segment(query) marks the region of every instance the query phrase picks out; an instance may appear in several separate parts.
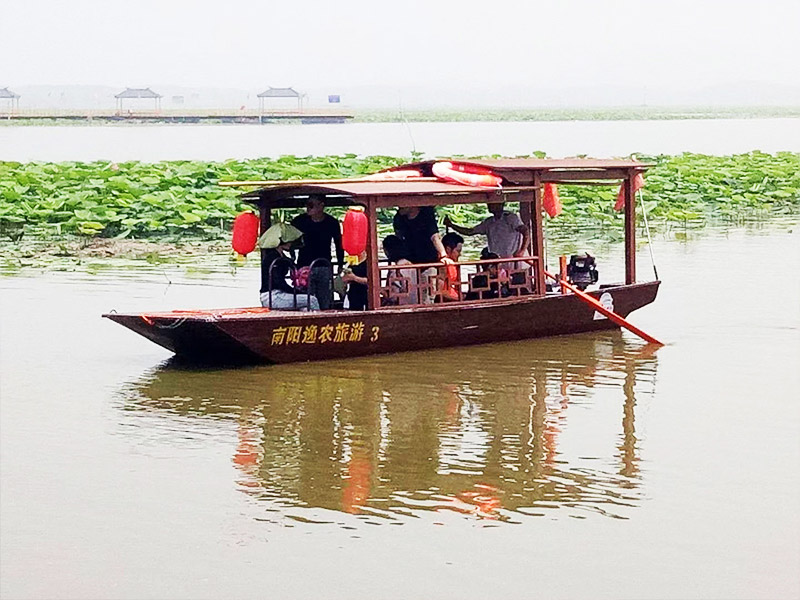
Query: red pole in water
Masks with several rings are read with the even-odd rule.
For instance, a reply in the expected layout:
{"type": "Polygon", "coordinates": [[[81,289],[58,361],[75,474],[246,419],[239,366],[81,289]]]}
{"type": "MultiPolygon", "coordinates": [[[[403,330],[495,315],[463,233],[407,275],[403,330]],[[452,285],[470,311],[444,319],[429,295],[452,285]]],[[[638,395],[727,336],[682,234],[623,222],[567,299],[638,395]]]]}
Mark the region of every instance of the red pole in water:
{"type": "Polygon", "coordinates": [[[639,329],[630,323],[621,316],[605,307],[598,301],[594,298],[568,283],[566,280],[557,278],[545,270],[545,274],[553,280],[559,281],[560,285],[570,290],[579,298],[593,307],[599,312],[617,324],[625,328],[650,343],[658,344],[663,346],[663,343],[639,329]]]}

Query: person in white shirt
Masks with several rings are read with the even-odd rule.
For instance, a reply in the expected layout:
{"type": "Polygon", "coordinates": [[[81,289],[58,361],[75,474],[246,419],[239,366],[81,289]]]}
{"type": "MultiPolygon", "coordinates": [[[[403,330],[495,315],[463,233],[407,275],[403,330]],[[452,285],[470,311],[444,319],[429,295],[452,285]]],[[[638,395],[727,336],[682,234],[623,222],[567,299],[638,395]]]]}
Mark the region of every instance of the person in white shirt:
{"type": "Polygon", "coordinates": [[[530,231],[522,222],[519,216],[515,213],[504,210],[505,202],[487,203],[487,208],[492,215],[474,227],[463,227],[454,224],[448,216],[444,218],[444,224],[462,235],[470,235],[483,234],[487,236],[488,251],[495,253],[501,258],[526,256],[530,238],[530,231]]]}

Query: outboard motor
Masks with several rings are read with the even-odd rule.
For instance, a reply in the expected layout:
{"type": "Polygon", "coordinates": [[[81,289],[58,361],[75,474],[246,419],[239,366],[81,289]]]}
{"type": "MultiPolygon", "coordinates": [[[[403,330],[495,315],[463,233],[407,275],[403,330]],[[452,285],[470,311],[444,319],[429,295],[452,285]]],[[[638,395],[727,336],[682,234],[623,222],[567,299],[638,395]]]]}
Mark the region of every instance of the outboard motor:
{"type": "Polygon", "coordinates": [[[591,284],[597,283],[599,276],[594,257],[586,253],[578,255],[571,255],[567,270],[567,275],[568,281],[583,291],[591,284]]]}

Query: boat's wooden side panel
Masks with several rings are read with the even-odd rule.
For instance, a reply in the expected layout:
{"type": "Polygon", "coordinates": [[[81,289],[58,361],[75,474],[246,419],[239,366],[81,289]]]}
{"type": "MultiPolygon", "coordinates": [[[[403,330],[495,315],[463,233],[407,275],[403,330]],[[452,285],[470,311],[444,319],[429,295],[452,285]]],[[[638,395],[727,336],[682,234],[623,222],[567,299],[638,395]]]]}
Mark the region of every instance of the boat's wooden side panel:
{"type": "MultiPolygon", "coordinates": [[[[575,296],[571,295],[525,298],[517,302],[465,305],[457,309],[442,305],[427,309],[388,310],[350,313],[344,312],[307,314],[255,321],[227,321],[218,324],[230,337],[238,340],[254,354],[269,362],[290,362],[336,358],[443,347],[460,346],[583,332],[617,327],[606,318],[595,319],[595,311],[575,296]]],[[[657,282],[602,291],[613,300],[613,310],[624,316],[654,300],[659,286],[657,282]]]]}
{"type": "Polygon", "coordinates": [[[147,322],[138,315],[109,314],[104,316],[123,325],[178,355],[193,360],[218,363],[244,363],[261,362],[265,359],[251,352],[248,347],[226,333],[214,323],[187,319],[176,319],[165,321],[160,319],[147,322]]]}
{"type": "MultiPolygon", "coordinates": [[[[614,328],[615,324],[604,318],[595,318],[595,311],[573,294],[542,297],[525,297],[511,301],[464,304],[458,307],[445,304],[430,307],[357,312],[340,311],[305,313],[271,313],[260,318],[236,318],[215,320],[181,319],[166,320],[154,319],[149,322],[136,315],[106,315],[177,354],[191,359],[221,363],[242,362],[267,362],[278,363],[341,358],[373,354],[498,342],[614,328]]],[[[592,294],[613,303],[613,310],[623,316],[653,301],[657,293],[659,282],[613,288],[592,294]]]]}

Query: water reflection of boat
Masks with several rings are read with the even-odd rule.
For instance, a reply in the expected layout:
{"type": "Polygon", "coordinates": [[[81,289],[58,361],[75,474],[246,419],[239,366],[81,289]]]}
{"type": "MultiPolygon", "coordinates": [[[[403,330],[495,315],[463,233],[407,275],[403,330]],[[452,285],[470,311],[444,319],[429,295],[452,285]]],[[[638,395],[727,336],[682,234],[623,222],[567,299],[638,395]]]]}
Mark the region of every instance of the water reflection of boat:
{"type": "Polygon", "coordinates": [[[627,341],[616,331],[569,340],[540,340],[388,357],[229,371],[191,371],[167,365],[125,391],[126,410],[168,420],[167,430],[184,432],[195,419],[235,421],[239,440],[232,460],[238,470],[241,489],[258,498],[293,505],[397,517],[423,510],[454,510],[487,517],[508,518],[515,513],[539,514],[556,507],[578,512],[597,511],[619,516],[639,499],[638,447],[634,423],[635,396],[655,381],[656,358],[639,345],[627,341]],[[622,425],[598,437],[596,423],[585,431],[569,423],[570,412],[588,408],[619,413],[612,421],[622,425]]]}
{"type": "MultiPolygon", "coordinates": [[[[501,187],[475,187],[431,180],[436,166],[431,160],[397,168],[423,175],[406,181],[371,180],[298,182],[287,181],[244,195],[244,199],[259,209],[262,232],[270,228],[272,210],[303,209],[310,196],[324,197],[326,206],[363,207],[369,223],[364,227],[368,297],[366,311],[347,311],[336,308],[308,313],[292,310],[270,310],[258,308],[177,311],[141,314],[112,312],[104,315],[175,353],[193,360],[215,363],[234,362],[283,363],[518,340],[615,328],[619,325],[595,311],[609,309],[624,317],[655,300],[660,281],[637,282],[635,248],[635,190],[647,165],[636,160],[543,159],[462,160],[460,168],[469,172],[491,170],[501,187]],[[517,202],[522,225],[531,233],[527,247],[518,249],[527,257],[522,261],[500,258],[469,261],[469,270],[502,266],[507,275],[508,295],[491,296],[492,286],[500,290],[502,276],[467,271],[467,263],[445,278],[430,274],[444,267],[444,262],[417,262],[402,269],[414,271],[413,277],[398,277],[399,267],[379,265],[378,211],[424,207],[432,211],[436,206],[517,202]],[[543,188],[560,183],[575,185],[620,185],[625,211],[625,282],[609,282],[589,292],[593,299],[578,292],[566,294],[547,292],[543,218],[543,188]],[[398,305],[399,299],[413,296],[415,304],[398,305]],[[443,284],[456,298],[444,298],[443,284]],[[440,304],[422,301],[438,297],[440,304]]],[[[263,276],[262,290],[271,290],[271,278],[263,276]]],[[[450,260],[440,255],[438,261],[450,260]]]]}

